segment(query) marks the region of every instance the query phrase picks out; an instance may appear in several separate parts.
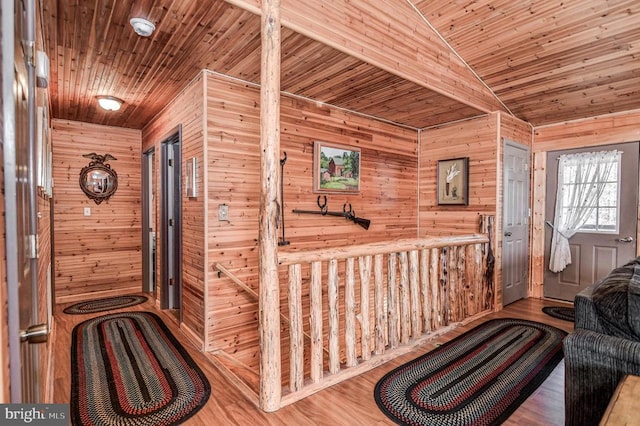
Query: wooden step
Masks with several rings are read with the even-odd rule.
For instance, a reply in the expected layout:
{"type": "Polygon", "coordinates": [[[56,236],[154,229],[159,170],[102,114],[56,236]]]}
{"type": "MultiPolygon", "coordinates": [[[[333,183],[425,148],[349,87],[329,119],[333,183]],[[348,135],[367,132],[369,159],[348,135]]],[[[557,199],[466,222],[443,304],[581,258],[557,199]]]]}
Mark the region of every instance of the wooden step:
{"type": "Polygon", "coordinates": [[[259,376],[258,372],[236,359],[231,355],[222,350],[217,350],[210,352],[205,352],[205,355],[235,387],[257,407],[259,406],[259,376]]]}

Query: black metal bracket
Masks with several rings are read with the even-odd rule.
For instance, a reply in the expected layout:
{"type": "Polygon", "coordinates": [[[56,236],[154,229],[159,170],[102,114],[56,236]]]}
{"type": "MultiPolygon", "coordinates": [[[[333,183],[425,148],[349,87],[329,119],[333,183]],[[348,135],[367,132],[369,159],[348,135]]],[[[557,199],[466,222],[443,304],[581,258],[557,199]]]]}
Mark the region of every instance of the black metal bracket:
{"type": "Polygon", "coordinates": [[[280,177],[280,208],[279,208],[281,216],[280,222],[282,226],[282,236],[280,241],[278,241],[278,246],[285,246],[290,244],[290,242],[286,240],[285,235],[285,224],[284,201],[284,167],[286,163],[287,159],[287,155],[286,151],[283,151],[284,157],[280,161],[281,170],[280,177]]]}

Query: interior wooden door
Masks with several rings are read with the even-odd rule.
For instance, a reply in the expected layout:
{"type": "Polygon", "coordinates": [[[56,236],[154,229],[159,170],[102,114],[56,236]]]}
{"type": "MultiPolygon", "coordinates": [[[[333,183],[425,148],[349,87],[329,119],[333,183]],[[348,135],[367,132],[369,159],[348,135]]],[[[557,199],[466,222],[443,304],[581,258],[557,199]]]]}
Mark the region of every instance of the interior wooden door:
{"type": "Polygon", "coordinates": [[[503,227],[502,260],[503,284],[502,303],[505,305],[526,297],[527,293],[528,273],[529,210],[529,187],[530,153],[529,148],[509,140],[504,139],[504,160],[503,173],[504,177],[503,192],[503,227]]]}

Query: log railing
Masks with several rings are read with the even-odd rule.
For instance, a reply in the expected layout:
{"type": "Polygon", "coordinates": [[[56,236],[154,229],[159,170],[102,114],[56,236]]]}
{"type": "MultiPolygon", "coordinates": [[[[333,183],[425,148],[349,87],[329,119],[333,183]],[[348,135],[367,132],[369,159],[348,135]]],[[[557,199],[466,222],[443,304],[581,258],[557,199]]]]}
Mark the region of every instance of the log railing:
{"type": "Polygon", "coordinates": [[[486,267],[490,256],[489,239],[485,233],[462,236],[421,238],[301,252],[280,252],[278,258],[282,274],[285,270],[289,296],[280,309],[288,314],[289,350],[282,350],[280,362],[284,377],[273,386],[282,386],[281,406],[287,405],[331,385],[376,367],[406,352],[436,335],[449,330],[455,325],[469,321],[493,308],[493,281],[486,267]]]}
{"type": "MultiPolygon", "coordinates": [[[[239,287],[252,298],[256,303],[259,299],[259,294],[238,277],[221,264],[214,264],[214,269],[219,272],[219,277],[221,273],[222,274],[229,278],[231,281],[239,287]]],[[[290,324],[290,319],[281,312],[280,313],[280,317],[282,321],[286,324],[290,324]]],[[[308,339],[312,338],[305,332],[302,334],[308,339]]],[[[328,353],[327,349],[324,348],[322,349],[328,353]]]]}

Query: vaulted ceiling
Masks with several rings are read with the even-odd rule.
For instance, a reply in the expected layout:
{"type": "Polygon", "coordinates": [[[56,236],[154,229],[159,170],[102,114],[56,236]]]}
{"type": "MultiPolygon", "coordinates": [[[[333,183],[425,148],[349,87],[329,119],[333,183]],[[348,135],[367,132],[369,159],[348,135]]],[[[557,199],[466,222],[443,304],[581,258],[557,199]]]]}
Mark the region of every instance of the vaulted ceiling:
{"type": "MultiPolygon", "coordinates": [[[[536,126],[640,108],[640,3],[636,0],[493,0],[323,0],[283,0],[282,63],[281,90],[408,126],[421,128],[480,115],[500,109],[536,126]]],[[[51,65],[50,93],[53,117],[141,129],[204,68],[254,83],[260,82],[260,21],[258,0],[81,0],[43,0],[41,25],[51,65]],[[156,24],[156,31],[150,39],[135,35],[129,24],[130,17],[145,17],[156,24]],[[125,100],[124,108],[113,114],[97,108],[95,96],[112,95],[125,100]]]]}

